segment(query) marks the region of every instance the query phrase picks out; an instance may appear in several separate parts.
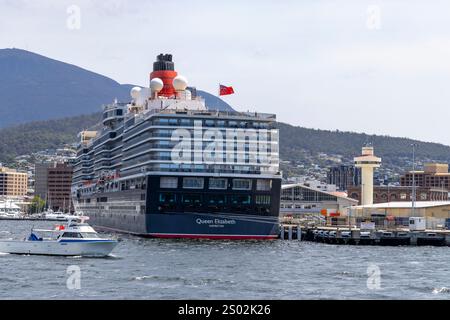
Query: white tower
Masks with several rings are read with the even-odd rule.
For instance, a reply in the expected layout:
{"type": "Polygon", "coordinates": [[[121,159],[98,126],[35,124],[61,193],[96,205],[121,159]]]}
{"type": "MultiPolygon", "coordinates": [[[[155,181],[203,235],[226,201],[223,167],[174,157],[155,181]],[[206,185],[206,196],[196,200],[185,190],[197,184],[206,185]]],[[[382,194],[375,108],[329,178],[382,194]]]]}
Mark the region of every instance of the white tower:
{"type": "Polygon", "coordinates": [[[361,168],[362,176],[362,188],[361,195],[362,193],[361,205],[369,205],[373,204],[373,172],[374,168],[380,167],[381,163],[381,158],[374,156],[374,151],[373,147],[367,146],[362,148],[362,155],[354,158],[355,165],[357,168],[361,168]]]}

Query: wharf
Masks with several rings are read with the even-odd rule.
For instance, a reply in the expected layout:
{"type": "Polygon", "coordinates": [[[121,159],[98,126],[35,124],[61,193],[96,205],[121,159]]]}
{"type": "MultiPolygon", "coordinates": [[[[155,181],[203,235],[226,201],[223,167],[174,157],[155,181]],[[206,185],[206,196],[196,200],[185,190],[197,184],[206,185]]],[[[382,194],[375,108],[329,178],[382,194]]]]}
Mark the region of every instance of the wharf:
{"type": "Polygon", "coordinates": [[[296,225],[280,225],[280,238],[284,240],[297,240],[317,242],[332,244],[363,245],[389,245],[393,246],[404,245],[420,246],[421,245],[444,246],[450,246],[450,230],[434,230],[412,231],[406,228],[367,230],[362,230],[358,228],[341,227],[333,226],[318,226],[312,227],[296,225]]]}
{"type": "Polygon", "coordinates": [[[4,217],[0,217],[0,221],[40,221],[63,222],[68,221],[66,220],[50,219],[46,218],[32,217],[24,217],[16,218],[4,217]]]}

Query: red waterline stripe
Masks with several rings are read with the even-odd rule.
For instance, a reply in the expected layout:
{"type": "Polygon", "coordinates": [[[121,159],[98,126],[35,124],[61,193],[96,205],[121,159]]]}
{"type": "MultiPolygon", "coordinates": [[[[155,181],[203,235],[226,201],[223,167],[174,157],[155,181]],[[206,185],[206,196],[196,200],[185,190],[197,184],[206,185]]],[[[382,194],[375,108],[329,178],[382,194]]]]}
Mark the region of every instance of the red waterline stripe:
{"type": "Polygon", "coordinates": [[[184,234],[167,234],[151,233],[150,236],[161,238],[177,238],[200,239],[207,239],[230,240],[273,240],[279,237],[276,235],[261,236],[253,235],[206,235],[184,234]]]}

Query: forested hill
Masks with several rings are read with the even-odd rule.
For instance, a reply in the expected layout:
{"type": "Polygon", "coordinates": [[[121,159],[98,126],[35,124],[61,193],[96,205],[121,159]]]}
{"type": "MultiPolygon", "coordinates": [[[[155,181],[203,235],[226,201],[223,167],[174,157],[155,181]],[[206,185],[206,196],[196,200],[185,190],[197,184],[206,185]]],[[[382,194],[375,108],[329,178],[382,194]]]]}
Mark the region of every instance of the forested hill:
{"type": "MultiPolygon", "coordinates": [[[[322,153],[330,155],[341,155],[344,160],[350,161],[356,155],[360,154],[361,148],[365,143],[369,142],[373,144],[377,155],[383,158],[383,163],[401,166],[411,159],[412,150],[411,146],[412,142],[417,144],[416,152],[417,158],[426,161],[433,161],[450,162],[450,147],[441,144],[422,142],[409,139],[347,132],[320,130],[294,126],[282,123],[277,123],[280,130],[280,155],[282,160],[301,162],[305,159],[305,154],[313,158],[322,153]]],[[[8,163],[16,156],[35,152],[51,148],[58,148],[65,144],[76,142],[78,133],[82,130],[90,127],[99,122],[101,117],[100,113],[53,120],[33,122],[2,129],[0,129],[0,162],[8,163]]]]}
{"type": "Polygon", "coordinates": [[[387,160],[394,161],[399,158],[412,158],[412,143],[416,144],[416,156],[420,159],[433,159],[436,161],[450,162],[450,147],[442,144],[417,141],[412,139],[386,136],[380,135],[370,135],[363,133],[359,133],[313,129],[298,127],[282,123],[279,123],[280,135],[280,145],[282,158],[287,157],[291,158],[295,156],[296,151],[302,149],[307,150],[313,153],[324,153],[341,155],[351,157],[360,154],[362,146],[370,142],[375,148],[376,155],[381,157],[387,160]]]}

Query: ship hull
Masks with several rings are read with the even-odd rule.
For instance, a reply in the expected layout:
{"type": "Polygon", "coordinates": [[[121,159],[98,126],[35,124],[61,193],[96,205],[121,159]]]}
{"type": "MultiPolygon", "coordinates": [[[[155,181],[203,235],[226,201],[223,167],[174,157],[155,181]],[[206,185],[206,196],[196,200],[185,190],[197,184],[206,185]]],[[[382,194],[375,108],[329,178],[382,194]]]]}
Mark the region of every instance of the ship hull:
{"type": "MultiPolygon", "coordinates": [[[[181,187],[173,189],[169,192],[159,187],[160,176],[152,176],[146,178],[146,187],[123,191],[98,193],[87,197],[104,201],[86,204],[85,197],[77,198],[81,203],[82,212],[90,217],[90,223],[96,227],[126,233],[147,237],[166,238],[230,239],[239,240],[254,239],[258,240],[275,239],[279,234],[279,224],[278,220],[280,192],[280,180],[274,180],[272,189],[264,193],[255,190],[243,191],[224,190],[220,191],[203,190],[193,191],[186,191],[181,187]],[[245,195],[253,199],[259,194],[264,194],[272,199],[271,204],[265,206],[262,214],[260,205],[232,205],[228,203],[222,206],[210,206],[208,201],[211,197],[219,194],[229,200],[236,194],[245,195]],[[197,204],[198,209],[184,206],[181,200],[187,195],[198,196],[202,203],[197,204]],[[169,205],[162,204],[160,200],[161,193],[166,194],[173,194],[175,201],[169,205]]],[[[253,184],[256,184],[256,178],[253,184]]]]}
{"type": "Polygon", "coordinates": [[[228,214],[211,215],[196,213],[175,213],[153,214],[146,214],[144,219],[131,219],[137,222],[134,224],[129,224],[126,220],[112,217],[106,218],[102,218],[95,212],[86,214],[91,217],[90,223],[96,228],[119,232],[132,234],[144,237],[159,238],[210,239],[223,240],[227,239],[232,240],[269,240],[278,238],[279,232],[279,226],[277,218],[250,216],[240,216],[228,214]]]}
{"type": "Polygon", "coordinates": [[[242,240],[251,239],[260,240],[273,239],[278,236],[278,222],[273,218],[267,218],[255,216],[244,216],[225,214],[175,213],[177,214],[152,214],[148,215],[148,235],[153,237],[164,238],[182,238],[229,239],[242,240]]]}

